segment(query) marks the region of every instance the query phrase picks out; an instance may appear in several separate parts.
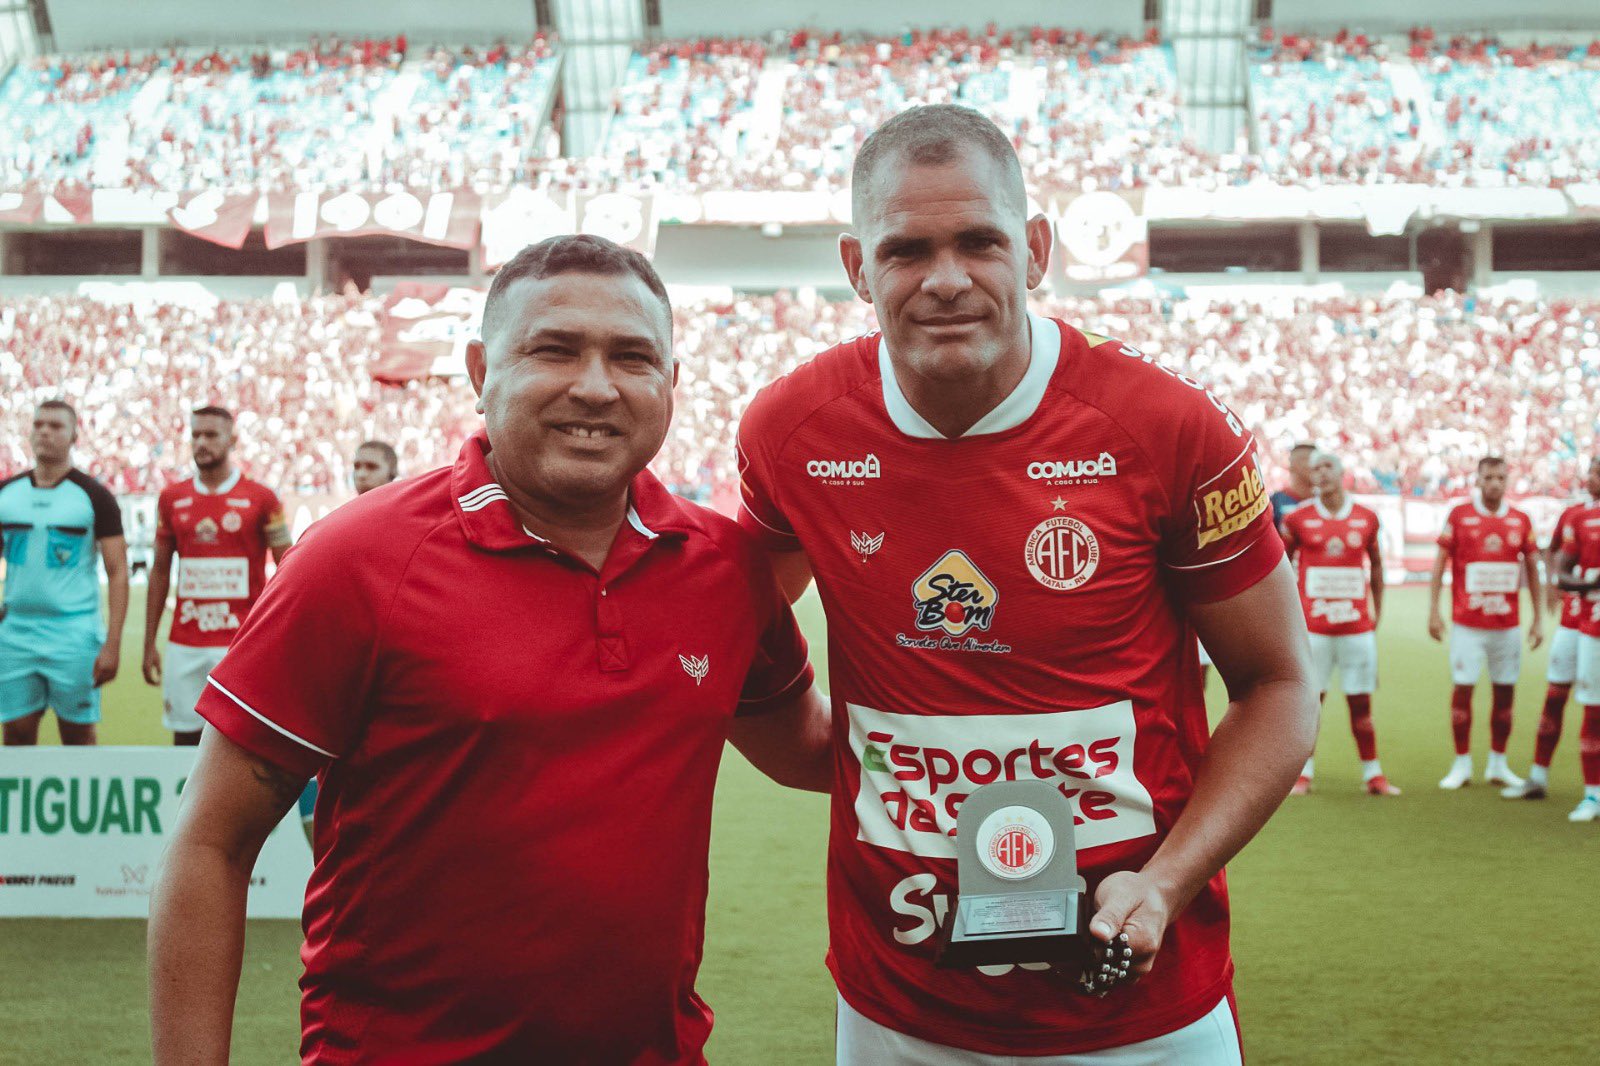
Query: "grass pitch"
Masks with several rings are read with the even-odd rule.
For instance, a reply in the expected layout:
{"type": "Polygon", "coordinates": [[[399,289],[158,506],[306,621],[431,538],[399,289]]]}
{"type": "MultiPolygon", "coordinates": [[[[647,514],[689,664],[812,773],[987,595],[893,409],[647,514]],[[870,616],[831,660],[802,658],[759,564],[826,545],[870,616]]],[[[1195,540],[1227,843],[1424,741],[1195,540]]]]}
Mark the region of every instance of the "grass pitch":
{"type": "MultiPolygon", "coordinates": [[[[1581,792],[1577,768],[1577,708],[1571,707],[1548,802],[1506,802],[1480,783],[1453,795],[1435,787],[1450,762],[1446,655],[1424,634],[1425,591],[1394,590],[1379,636],[1382,678],[1374,709],[1384,769],[1407,793],[1394,801],[1365,796],[1341,697],[1331,698],[1319,745],[1316,793],[1290,802],[1230,868],[1239,997],[1248,1062],[1305,1066],[1394,1063],[1586,1065],[1600,1060],[1593,1041],[1595,959],[1600,959],[1600,923],[1593,920],[1600,867],[1600,827],[1564,821],[1581,792]]],[[[826,943],[823,880],[827,801],[773,787],[730,750],[719,785],[712,851],[708,933],[700,990],[719,1013],[708,1055],[714,1063],[831,1063],[834,993],[821,961],[826,943]]],[[[142,921],[0,921],[0,1063],[136,1063],[148,1061],[142,921]]],[[[235,1061],[244,1064],[293,1062],[297,1045],[298,924],[290,922],[250,922],[235,1025],[235,1061]]],[[[137,669],[144,601],[136,588],[121,673],[105,695],[104,744],[163,743],[158,691],[144,685],[137,669]]],[[[1511,750],[1514,768],[1526,769],[1544,689],[1545,651],[1526,656],[1511,750]]],[[[801,603],[802,620],[819,656],[826,643],[814,594],[801,603]]],[[[1473,735],[1480,773],[1487,744],[1487,690],[1482,688],[1473,735]]],[[[1225,697],[1214,679],[1211,704],[1220,713],[1225,697]]]]}

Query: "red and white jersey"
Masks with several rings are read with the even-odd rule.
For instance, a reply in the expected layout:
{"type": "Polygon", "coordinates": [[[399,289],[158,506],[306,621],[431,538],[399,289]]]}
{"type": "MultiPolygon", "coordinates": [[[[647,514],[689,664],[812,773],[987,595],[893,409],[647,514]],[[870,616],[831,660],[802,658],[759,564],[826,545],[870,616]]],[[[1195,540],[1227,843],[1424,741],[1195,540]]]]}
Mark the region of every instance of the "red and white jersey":
{"type": "Polygon", "coordinates": [[[1519,625],[1522,560],[1536,550],[1532,522],[1526,514],[1503,501],[1498,512],[1488,512],[1477,498],[1452,508],[1437,541],[1451,556],[1453,620],[1456,624],[1483,629],[1507,629],[1519,625]]]}
{"type": "MultiPolygon", "coordinates": [[[[1562,594],[1559,626],[1563,628],[1579,629],[1585,613],[1586,599],[1582,594],[1568,592],[1562,594]]],[[[1592,501],[1576,503],[1563,510],[1551,538],[1552,546],[1557,551],[1566,550],[1568,524],[1581,513],[1596,506],[1596,501],[1592,501]]]]}
{"type": "Polygon", "coordinates": [[[1344,635],[1371,631],[1374,627],[1370,597],[1369,552],[1378,535],[1378,519],[1375,512],[1347,497],[1339,513],[1330,513],[1317,498],[1287,514],[1282,525],[1285,544],[1296,563],[1298,586],[1309,632],[1327,635],[1344,635]]]}
{"type": "Polygon", "coordinates": [[[1081,996],[1068,974],[1035,965],[940,971],[933,966],[938,927],[954,897],[956,811],[974,788],[999,779],[1041,779],[1056,785],[1074,806],[1079,864],[1092,889],[1113,871],[1138,869],[1150,859],[1183,809],[1209,738],[1195,645],[1184,604],[1228,599],[1264,578],[1283,558],[1252,438],[1232,413],[1203,387],[1115,341],[1034,316],[1032,361],[1017,389],[959,440],[942,438],[904,399],[877,334],[841,344],[760,392],[741,424],[742,522],[771,548],[806,551],[827,613],[837,769],[829,855],[830,965],[844,1000],[871,1020],[916,1037],[991,1055],[1060,1054],[1117,1046],[1170,1032],[1205,1015],[1231,987],[1226,888],[1220,873],[1172,924],[1151,976],[1103,1001],[1081,996]]]}
{"type": "MultiPolygon", "coordinates": [[[[1600,502],[1589,506],[1570,509],[1562,515],[1557,531],[1560,552],[1574,554],[1579,572],[1588,582],[1600,578],[1600,502]]],[[[1571,594],[1570,598],[1579,603],[1577,627],[1583,635],[1600,637],[1600,591],[1586,595],[1571,594]]],[[[1567,625],[1567,611],[1564,603],[1562,624],[1567,625]]]]}
{"type": "Polygon", "coordinates": [[[207,490],[197,478],[167,485],[158,496],[156,539],[172,545],[177,552],[176,607],[169,636],[171,643],[202,647],[228,646],[265,585],[265,559],[268,546],[288,545],[290,539],[281,504],[272,490],[236,472],[214,492],[207,490]]]}

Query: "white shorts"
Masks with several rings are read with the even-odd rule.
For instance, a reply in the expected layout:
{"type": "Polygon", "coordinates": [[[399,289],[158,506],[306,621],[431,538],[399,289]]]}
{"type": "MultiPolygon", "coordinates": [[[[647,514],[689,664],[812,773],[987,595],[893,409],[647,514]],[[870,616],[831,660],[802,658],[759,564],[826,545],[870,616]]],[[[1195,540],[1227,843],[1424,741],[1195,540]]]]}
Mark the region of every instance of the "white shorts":
{"type": "Polygon", "coordinates": [[[162,720],[164,728],[174,732],[199,732],[206,723],[194,710],[207,681],[208,674],[221,662],[227,650],[226,646],[202,647],[168,644],[163,661],[163,688],[164,708],[162,720]]]}
{"type": "Polygon", "coordinates": [[[1049,1056],[991,1055],[954,1048],[898,1033],[865,1017],[838,998],[836,1061],[839,1066],[1012,1066],[1023,1063],[1034,1066],[1240,1066],[1243,1060],[1234,1017],[1226,997],[1204,1018],[1174,1032],[1137,1043],[1090,1052],[1049,1056]]]}
{"type": "Polygon", "coordinates": [[[1579,638],[1576,659],[1576,683],[1574,694],[1577,703],[1584,706],[1600,705],[1600,637],[1577,634],[1579,638]]]}
{"type": "Polygon", "coordinates": [[[1577,678],[1578,662],[1578,651],[1581,635],[1576,628],[1559,627],[1552,636],[1547,671],[1547,682],[1552,684],[1569,685],[1573,684],[1577,678]]]}
{"type": "Polygon", "coordinates": [[[1319,692],[1328,693],[1335,665],[1339,668],[1342,692],[1347,695],[1368,695],[1375,690],[1377,679],[1377,648],[1374,631],[1342,635],[1310,634],[1310,642],[1313,655],[1314,677],[1319,683],[1319,692]]]}
{"type": "Polygon", "coordinates": [[[1522,646],[1521,628],[1485,629],[1455,625],[1451,629],[1449,648],[1453,683],[1457,685],[1475,685],[1486,665],[1492,685],[1514,685],[1520,677],[1522,646]]]}

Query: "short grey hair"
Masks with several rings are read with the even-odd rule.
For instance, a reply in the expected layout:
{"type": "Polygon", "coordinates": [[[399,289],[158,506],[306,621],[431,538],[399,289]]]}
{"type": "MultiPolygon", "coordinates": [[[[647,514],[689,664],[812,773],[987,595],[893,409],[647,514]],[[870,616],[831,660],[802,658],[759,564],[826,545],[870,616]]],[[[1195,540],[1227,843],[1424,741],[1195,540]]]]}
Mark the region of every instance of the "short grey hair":
{"type": "Polygon", "coordinates": [[[1021,166],[1012,143],[994,122],[974,109],[952,104],[934,104],[915,106],[894,116],[870,135],[859,150],[852,171],[852,216],[857,227],[867,217],[874,179],[882,163],[900,156],[917,165],[946,166],[956,161],[964,150],[976,149],[993,159],[1003,172],[1002,187],[996,191],[1011,194],[1019,208],[1025,211],[1027,199],[1021,166]]]}

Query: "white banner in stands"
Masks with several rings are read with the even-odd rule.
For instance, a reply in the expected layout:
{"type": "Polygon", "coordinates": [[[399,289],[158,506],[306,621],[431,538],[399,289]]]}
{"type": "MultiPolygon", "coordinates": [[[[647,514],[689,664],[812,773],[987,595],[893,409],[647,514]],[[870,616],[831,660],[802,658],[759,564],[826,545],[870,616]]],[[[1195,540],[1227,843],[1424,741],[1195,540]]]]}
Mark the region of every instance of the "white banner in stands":
{"type": "MultiPolygon", "coordinates": [[[[192,769],[196,748],[121,747],[75,748],[0,748],[0,917],[146,918],[159,858],[176,824],[181,786],[192,769]]],[[[312,858],[296,809],[292,809],[264,844],[252,875],[246,914],[254,918],[299,918],[312,858]]]]}

